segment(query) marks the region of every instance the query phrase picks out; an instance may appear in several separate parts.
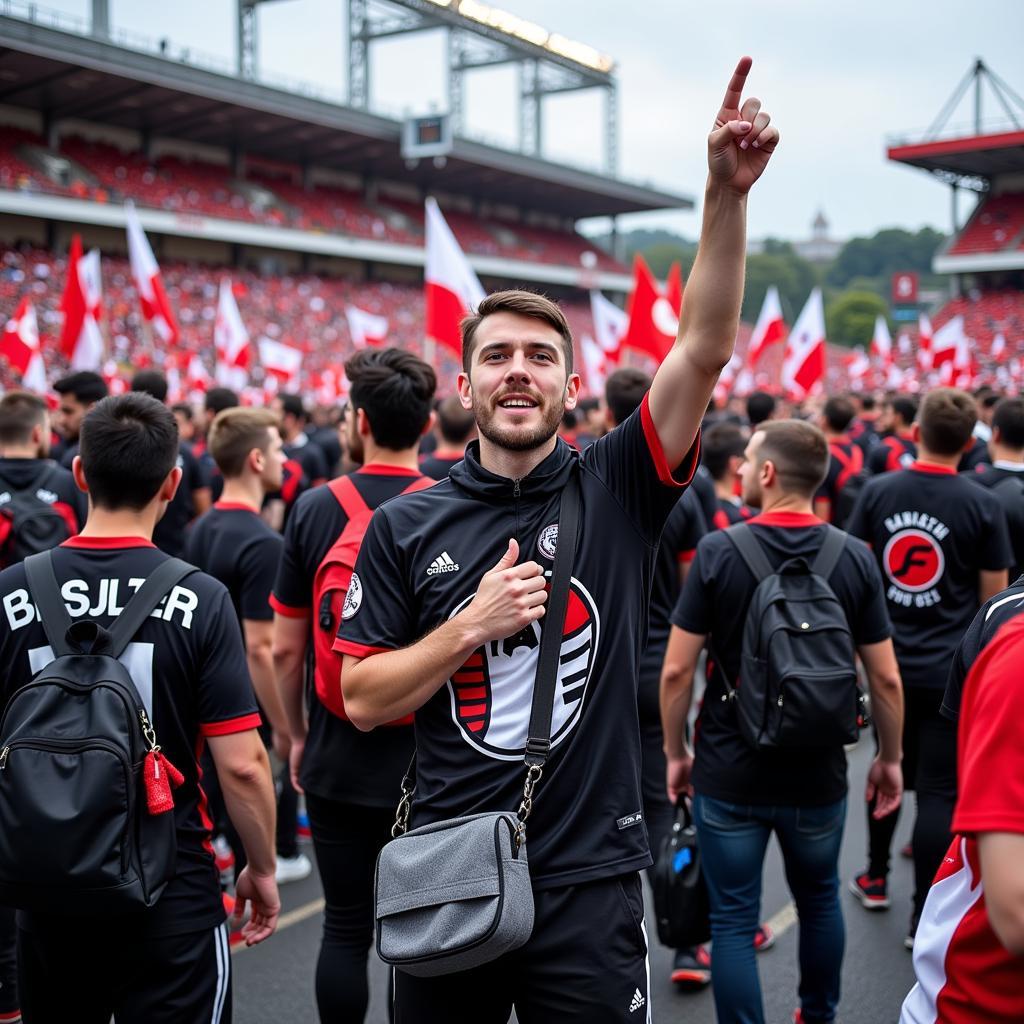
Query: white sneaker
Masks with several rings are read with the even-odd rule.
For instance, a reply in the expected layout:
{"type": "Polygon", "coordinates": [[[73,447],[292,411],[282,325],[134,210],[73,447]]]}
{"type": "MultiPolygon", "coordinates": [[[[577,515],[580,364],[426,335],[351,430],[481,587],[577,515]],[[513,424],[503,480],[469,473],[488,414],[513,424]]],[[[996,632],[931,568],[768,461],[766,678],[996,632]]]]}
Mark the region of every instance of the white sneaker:
{"type": "Polygon", "coordinates": [[[277,860],[275,877],[278,885],[301,880],[307,878],[312,872],[313,867],[309,858],[304,853],[300,853],[294,857],[288,858],[279,856],[277,860]]]}

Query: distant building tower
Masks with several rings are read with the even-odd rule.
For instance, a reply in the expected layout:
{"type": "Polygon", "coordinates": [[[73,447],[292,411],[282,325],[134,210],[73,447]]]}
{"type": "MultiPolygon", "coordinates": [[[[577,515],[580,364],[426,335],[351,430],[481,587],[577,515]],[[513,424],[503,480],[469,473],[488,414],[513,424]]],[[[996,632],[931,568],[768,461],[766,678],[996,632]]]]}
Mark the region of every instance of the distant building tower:
{"type": "Polygon", "coordinates": [[[819,210],[812,223],[812,236],[810,240],[794,243],[794,248],[798,255],[813,263],[828,263],[836,258],[844,243],[829,237],[829,223],[823,211],[819,210]]]}

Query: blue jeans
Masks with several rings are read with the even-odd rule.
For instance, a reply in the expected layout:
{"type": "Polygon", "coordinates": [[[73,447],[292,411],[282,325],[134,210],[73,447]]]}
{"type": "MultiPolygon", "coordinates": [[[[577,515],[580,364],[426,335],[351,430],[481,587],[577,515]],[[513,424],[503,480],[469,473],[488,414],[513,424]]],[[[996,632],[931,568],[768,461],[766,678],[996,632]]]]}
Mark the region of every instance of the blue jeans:
{"type": "Polygon", "coordinates": [[[821,807],[736,805],[696,794],[694,816],[711,903],[713,992],[719,1024],[765,1024],[753,939],[759,924],[763,862],[772,831],[776,832],[782,850],[787,880],[795,901],[799,918],[800,1003],[806,1022],[832,1022],[838,1005],[845,933],[838,895],[838,861],[846,813],[846,799],[821,807]]]}

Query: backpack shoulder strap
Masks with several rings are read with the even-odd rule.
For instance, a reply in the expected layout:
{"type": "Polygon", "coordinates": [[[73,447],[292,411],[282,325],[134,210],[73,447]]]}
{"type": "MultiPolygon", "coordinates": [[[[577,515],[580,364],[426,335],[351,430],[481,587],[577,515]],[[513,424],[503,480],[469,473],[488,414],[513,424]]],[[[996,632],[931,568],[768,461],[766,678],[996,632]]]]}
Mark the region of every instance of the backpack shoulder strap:
{"type": "Polygon", "coordinates": [[[428,489],[438,482],[432,478],[427,476],[421,476],[416,479],[400,493],[404,495],[418,491],[428,489]]]}
{"type": "Polygon", "coordinates": [[[748,524],[741,523],[733,526],[724,531],[725,535],[735,547],[758,583],[776,573],[748,524]]]}
{"type": "Polygon", "coordinates": [[[328,486],[350,521],[359,515],[372,511],[360,494],[350,476],[343,476],[331,481],[328,486]]]}
{"type": "Polygon", "coordinates": [[[112,657],[118,658],[136,633],[162,600],[179,582],[198,569],[181,559],[171,558],[161,564],[147,578],[144,584],[131,598],[110,629],[111,640],[109,652],[112,657]]]}
{"type": "Polygon", "coordinates": [[[847,536],[844,532],[830,525],[826,525],[826,534],[823,544],[811,566],[811,571],[827,581],[835,570],[837,564],[845,549],[847,536]]]}
{"type": "Polygon", "coordinates": [[[23,562],[30,594],[39,612],[43,628],[54,654],[57,658],[71,654],[73,650],[67,640],[67,632],[73,624],[61,594],[52,563],[52,549],[27,557],[23,562]]]}

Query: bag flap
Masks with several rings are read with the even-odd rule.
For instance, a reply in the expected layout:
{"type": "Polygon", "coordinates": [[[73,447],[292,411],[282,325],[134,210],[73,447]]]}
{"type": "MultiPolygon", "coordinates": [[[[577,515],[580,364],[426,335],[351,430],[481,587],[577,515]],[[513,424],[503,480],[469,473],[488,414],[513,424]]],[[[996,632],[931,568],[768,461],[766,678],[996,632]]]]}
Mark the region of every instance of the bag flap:
{"type": "Polygon", "coordinates": [[[451,903],[480,898],[497,897],[500,891],[499,875],[495,873],[486,876],[449,882],[406,891],[389,896],[383,890],[379,890],[376,903],[376,916],[380,918],[447,903],[451,903]]]}
{"type": "Polygon", "coordinates": [[[486,813],[439,823],[403,835],[385,845],[378,859],[376,874],[376,892],[378,905],[396,899],[405,899],[407,895],[440,892],[435,900],[421,894],[410,906],[429,905],[457,897],[443,893],[454,892],[470,882],[492,879],[493,890],[474,893],[478,896],[497,894],[501,857],[511,855],[512,816],[500,813],[486,813]]]}

